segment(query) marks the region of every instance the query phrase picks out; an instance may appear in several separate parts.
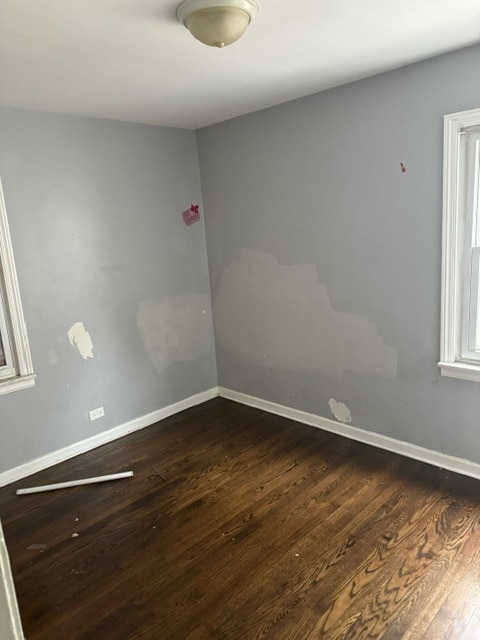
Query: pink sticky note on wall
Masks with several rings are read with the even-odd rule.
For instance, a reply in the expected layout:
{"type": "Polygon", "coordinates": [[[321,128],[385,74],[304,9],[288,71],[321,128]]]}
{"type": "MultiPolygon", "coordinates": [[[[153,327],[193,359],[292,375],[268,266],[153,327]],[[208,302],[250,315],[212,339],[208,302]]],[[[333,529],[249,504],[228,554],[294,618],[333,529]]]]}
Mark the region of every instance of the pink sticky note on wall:
{"type": "Polygon", "coordinates": [[[200,220],[199,206],[192,204],[189,209],[185,210],[182,214],[183,222],[184,220],[185,225],[189,226],[194,223],[200,220]]]}

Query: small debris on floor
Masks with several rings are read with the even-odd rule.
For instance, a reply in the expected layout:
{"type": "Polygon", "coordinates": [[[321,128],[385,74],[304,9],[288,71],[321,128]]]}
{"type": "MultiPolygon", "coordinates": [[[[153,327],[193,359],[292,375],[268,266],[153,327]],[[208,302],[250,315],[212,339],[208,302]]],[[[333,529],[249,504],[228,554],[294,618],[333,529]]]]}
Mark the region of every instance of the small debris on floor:
{"type": "Polygon", "coordinates": [[[294,554],[296,555],[294,556],[299,557],[299,554],[297,553],[294,554]]]}
{"type": "Polygon", "coordinates": [[[79,537],[79,534],[76,532],[72,534],[71,537],[74,538],[79,537]]]}
{"type": "Polygon", "coordinates": [[[31,544],[28,548],[27,546],[27,550],[38,550],[43,552],[47,547],[47,545],[45,544],[31,544]]]}
{"type": "Polygon", "coordinates": [[[79,520],[79,519],[77,516],[75,519],[75,522],[78,522],[79,520]]]}
{"type": "Polygon", "coordinates": [[[153,467],[154,471],[158,474],[161,479],[166,482],[167,481],[167,477],[164,471],[161,469],[157,467],[153,467]]]}

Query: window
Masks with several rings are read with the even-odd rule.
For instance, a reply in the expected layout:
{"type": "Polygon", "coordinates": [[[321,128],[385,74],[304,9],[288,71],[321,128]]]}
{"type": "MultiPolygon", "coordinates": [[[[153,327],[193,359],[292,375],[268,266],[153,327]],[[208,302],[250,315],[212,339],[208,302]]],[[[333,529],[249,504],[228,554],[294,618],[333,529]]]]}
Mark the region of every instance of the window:
{"type": "Polygon", "coordinates": [[[444,158],[442,294],[441,359],[439,366],[443,375],[480,381],[480,108],[469,111],[448,115],[444,119],[444,158]]]}
{"type": "Polygon", "coordinates": [[[7,218],[2,186],[0,181],[0,394],[34,385],[35,381],[20,297],[7,218]]]}

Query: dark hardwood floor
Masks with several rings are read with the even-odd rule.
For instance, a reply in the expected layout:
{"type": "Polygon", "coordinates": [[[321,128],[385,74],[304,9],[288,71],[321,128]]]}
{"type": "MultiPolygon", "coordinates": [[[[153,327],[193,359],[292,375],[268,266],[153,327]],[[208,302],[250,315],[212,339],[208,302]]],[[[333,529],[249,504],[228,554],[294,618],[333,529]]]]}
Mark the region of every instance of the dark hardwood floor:
{"type": "Polygon", "coordinates": [[[0,490],[0,513],[5,531],[27,640],[268,640],[351,639],[480,639],[480,482],[448,472],[218,398],[144,430],[0,490]],[[117,472],[131,469],[136,473],[132,479],[16,498],[15,488],[117,472]]]}

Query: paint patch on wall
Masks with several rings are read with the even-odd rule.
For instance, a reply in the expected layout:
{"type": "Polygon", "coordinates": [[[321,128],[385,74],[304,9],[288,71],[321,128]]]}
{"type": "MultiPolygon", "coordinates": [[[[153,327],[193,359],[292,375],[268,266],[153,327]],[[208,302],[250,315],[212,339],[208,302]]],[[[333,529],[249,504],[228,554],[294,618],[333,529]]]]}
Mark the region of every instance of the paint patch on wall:
{"type": "Polygon", "coordinates": [[[52,365],[56,365],[58,362],[59,361],[58,356],[55,350],[54,351],[53,349],[48,352],[48,359],[50,364],[52,365]]]}
{"type": "Polygon", "coordinates": [[[351,423],[351,413],[349,409],[345,403],[336,400],[332,398],[329,401],[329,405],[332,413],[337,420],[344,423],[351,423]]]}
{"type": "Polygon", "coordinates": [[[332,308],[326,286],[319,282],[315,265],[281,265],[271,254],[243,249],[238,261],[234,260],[223,274],[214,306],[214,316],[216,336],[220,345],[247,362],[280,370],[319,373],[340,378],[345,370],[361,373],[376,374],[393,378],[398,370],[396,349],[386,345],[375,324],[361,315],[337,311],[332,308]]]}
{"type": "Polygon", "coordinates": [[[93,358],[93,351],[94,347],[89,332],[85,328],[83,322],[76,322],[69,330],[67,334],[71,345],[77,348],[80,354],[83,359],[93,358]]]}
{"type": "Polygon", "coordinates": [[[194,360],[208,353],[211,346],[211,315],[205,310],[209,308],[208,296],[201,294],[196,295],[181,295],[169,297],[162,300],[152,300],[140,302],[137,312],[137,323],[144,347],[148,352],[151,362],[159,373],[165,370],[174,362],[194,360]]]}
{"type": "Polygon", "coordinates": [[[189,209],[185,210],[182,214],[183,221],[187,227],[194,223],[200,220],[199,206],[192,204],[189,209]]]}

